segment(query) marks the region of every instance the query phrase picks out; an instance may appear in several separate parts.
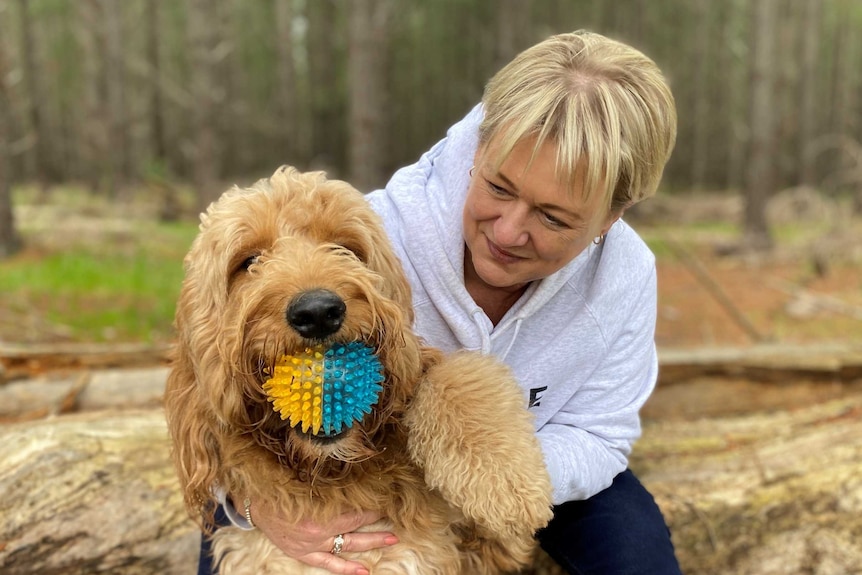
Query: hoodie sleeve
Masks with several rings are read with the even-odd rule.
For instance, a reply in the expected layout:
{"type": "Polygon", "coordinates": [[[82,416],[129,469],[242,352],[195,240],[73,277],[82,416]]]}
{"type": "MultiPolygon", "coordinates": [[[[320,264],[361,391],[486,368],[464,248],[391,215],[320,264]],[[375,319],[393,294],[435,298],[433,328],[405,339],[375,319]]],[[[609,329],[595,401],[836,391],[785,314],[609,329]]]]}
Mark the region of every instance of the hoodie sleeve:
{"type": "Polygon", "coordinates": [[[554,503],[586,499],[610,486],[615,476],[626,469],[633,444],[641,435],[639,412],[654,388],[658,371],[657,354],[654,339],[656,312],[656,276],[654,266],[639,292],[632,295],[627,304],[618,301],[617,319],[605,334],[607,344],[605,355],[568,403],[539,430],[538,435],[554,487],[554,503]]]}

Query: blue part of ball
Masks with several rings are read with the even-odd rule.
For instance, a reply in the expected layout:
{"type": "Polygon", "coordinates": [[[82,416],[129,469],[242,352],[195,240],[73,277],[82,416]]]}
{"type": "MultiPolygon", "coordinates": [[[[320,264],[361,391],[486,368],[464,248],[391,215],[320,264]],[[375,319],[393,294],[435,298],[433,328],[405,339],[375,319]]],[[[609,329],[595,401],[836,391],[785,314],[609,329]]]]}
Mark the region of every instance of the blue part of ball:
{"type": "Polygon", "coordinates": [[[372,348],[361,342],[335,343],[324,352],[324,384],[323,388],[321,433],[325,435],[333,435],[341,432],[363,418],[365,414],[370,413],[373,405],[378,401],[384,379],[382,366],[372,348]]]}

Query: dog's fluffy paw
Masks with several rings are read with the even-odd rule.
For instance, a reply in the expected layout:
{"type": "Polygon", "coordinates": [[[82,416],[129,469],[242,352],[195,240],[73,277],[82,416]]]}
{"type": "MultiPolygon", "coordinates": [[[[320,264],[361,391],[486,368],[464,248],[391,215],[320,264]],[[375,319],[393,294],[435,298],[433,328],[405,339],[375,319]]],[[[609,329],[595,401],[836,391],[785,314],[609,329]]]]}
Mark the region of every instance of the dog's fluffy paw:
{"type": "Polygon", "coordinates": [[[449,356],[430,368],[418,390],[408,417],[410,451],[413,458],[424,470],[427,483],[440,491],[447,500],[489,535],[500,539],[530,536],[551,519],[551,486],[540,447],[536,438],[531,414],[527,411],[523,394],[507,367],[490,357],[471,352],[461,352],[449,356]]]}

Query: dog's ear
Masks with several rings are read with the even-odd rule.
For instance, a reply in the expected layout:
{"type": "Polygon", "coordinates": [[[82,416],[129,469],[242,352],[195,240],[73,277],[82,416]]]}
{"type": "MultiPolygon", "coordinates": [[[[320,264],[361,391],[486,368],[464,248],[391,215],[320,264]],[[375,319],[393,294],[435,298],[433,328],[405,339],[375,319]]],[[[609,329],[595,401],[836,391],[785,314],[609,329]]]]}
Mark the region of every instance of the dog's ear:
{"type": "Polygon", "coordinates": [[[407,320],[407,326],[412,325],[413,319],[413,312],[412,293],[400,260],[395,253],[390,240],[378,216],[374,212],[369,227],[372,238],[370,252],[367,257],[369,267],[382,275],[387,281],[386,288],[391,291],[390,296],[401,308],[407,320]]]}
{"type": "Polygon", "coordinates": [[[212,489],[218,479],[220,457],[216,430],[211,411],[206,408],[201,389],[196,380],[194,365],[187,346],[181,340],[174,349],[172,367],[167,379],[164,400],[167,424],[172,440],[172,457],[180,483],[186,507],[191,518],[204,526],[212,523],[216,502],[212,489]]]}

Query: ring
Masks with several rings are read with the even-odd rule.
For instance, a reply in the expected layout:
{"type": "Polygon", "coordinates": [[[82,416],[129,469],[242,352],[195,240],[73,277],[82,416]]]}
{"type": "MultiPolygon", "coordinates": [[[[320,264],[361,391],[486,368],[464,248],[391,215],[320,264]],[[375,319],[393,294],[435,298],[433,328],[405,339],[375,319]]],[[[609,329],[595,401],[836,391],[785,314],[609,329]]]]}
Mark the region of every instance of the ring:
{"type": "Polygon", "coordinates": [[[344,542],[343,534],[338,534],[334,539],[334,543],[332,548],[330,552],[333,554],[337,555],[341,553],[344,542]]]}

